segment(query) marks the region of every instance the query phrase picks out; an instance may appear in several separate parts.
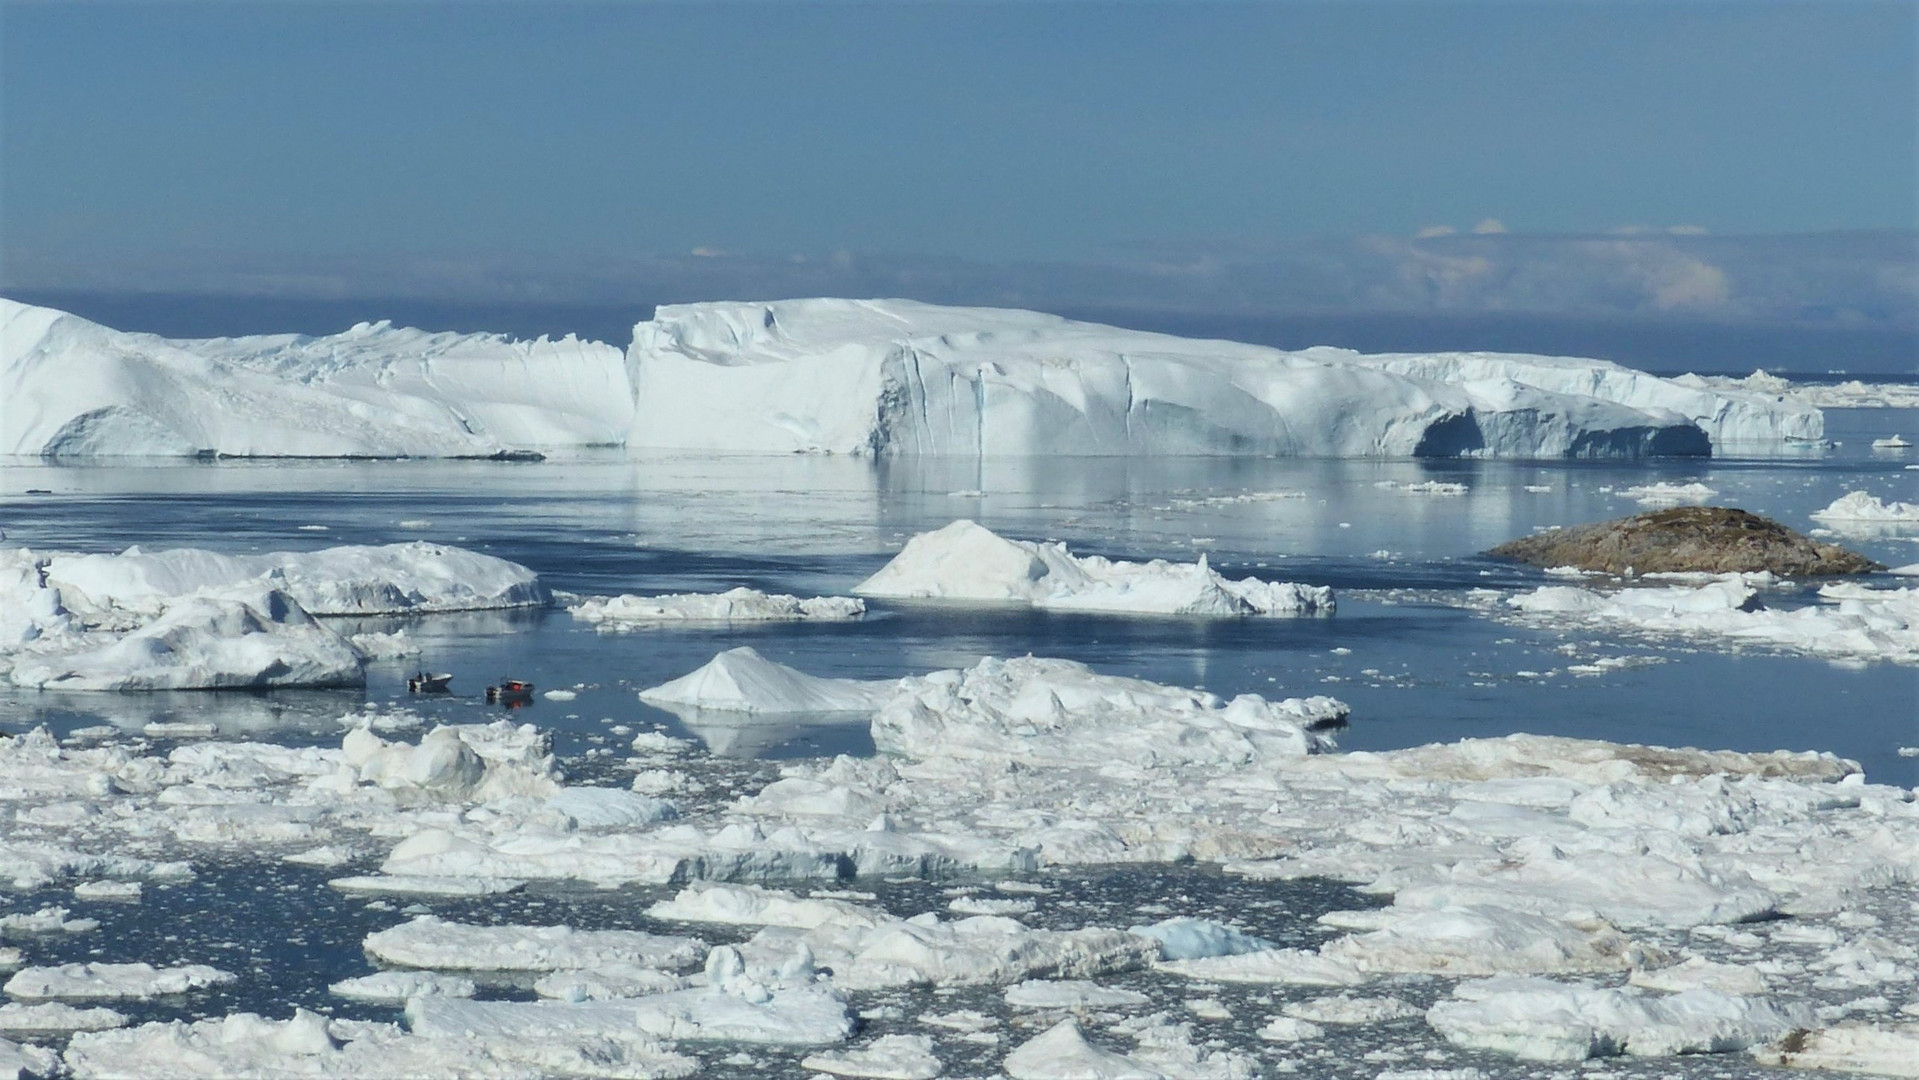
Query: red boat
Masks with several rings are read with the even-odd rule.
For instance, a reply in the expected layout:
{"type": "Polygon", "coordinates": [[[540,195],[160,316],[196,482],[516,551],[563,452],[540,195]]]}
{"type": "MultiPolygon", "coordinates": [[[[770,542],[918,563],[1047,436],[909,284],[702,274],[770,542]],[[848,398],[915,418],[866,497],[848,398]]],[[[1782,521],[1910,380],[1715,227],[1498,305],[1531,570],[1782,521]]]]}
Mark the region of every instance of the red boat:
{"type": "Polygon", "coordinates": [[[485,692],[485,700],[489,703],[516,705],[530,704],[533,698],[534,684],[528,681],[513,679],[502,679],[498,685],[488,686],[485,692]]]}

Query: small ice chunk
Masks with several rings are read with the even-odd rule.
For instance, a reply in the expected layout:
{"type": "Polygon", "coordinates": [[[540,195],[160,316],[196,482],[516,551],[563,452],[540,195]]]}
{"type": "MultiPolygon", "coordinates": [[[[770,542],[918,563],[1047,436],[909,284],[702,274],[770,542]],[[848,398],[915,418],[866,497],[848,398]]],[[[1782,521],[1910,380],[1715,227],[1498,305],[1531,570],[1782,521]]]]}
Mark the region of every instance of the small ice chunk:
{"type": "Polygon", "coordinates": [[[1100,1049],[1087,1042],[1077,1022],[1067,1019],[1009,1053],[1002,1064],[1003,1071],[1010,1080],[1063,1080],[1068,1077],[1089,1080],[1164,1080],[1164,1073],[1125,1056],[1100,1049]]]}
{"type": "Polygon", "coordinates": [[[693,938],[619,930],[579,930],[566,926],[478,926],[446,921],[431,915],[421,915],[409,922],[367,935],[364,943],[367,952],[382,962],[411,967],[459,970],[537,972],[588,968],[611,963],[627,963],[671,969],[688,966],[705,955],[705,944],[693,938]]]}
{"type": "Polygon", "coordinates": [[[1148,1004],[1151,999],[1143,993],[1122,988],[1101,986],[1088,980],[1029,980],[1006,989],[1005,998],[1008,1004],[1020,1008],[1043,1009],[1094,1009],[1138,1007],[1148,1004]]]}
{"type": "Polygon", "coordinates": [[[1325,1033],[1324,1027],[1309,1021],[1287,1016],[1272,1017],[1257,1033],[1259,1037],[1268,1041],[1289,1043],[1306,1041],[1323,1037],[1325,1033]]]}
{"type": "Polygon", "coordinates": [[[160,969],[145,963],[76,963],[52,967],[31,967],[22,969],[10,978],[3,989],[9,996],[26,1001],[55,1000],[148,1000],[157,997],[179,994],[235,981],[235,975],[204,965],[184,965],[160,969]]]}
{"type": "Polygon", "coordinates": [[[139,881],[108,881],[83,882],[74,887],[75,899],[88,900],[138,901],[142,895],[143,887],[139,881]]]}
{"type": "Polygon", "coordinates": [[[103,1007],[80,1008],[61,1002],[50,1001],[34,1004],[8,1003],[0,1006],[0,1035],[45,1034],[61,1034],[73,1032],[107,1030],[124,1026],[129,1021],[123,1013],[103,1007]]]}
{"type": "Polygon", "coordinates": [[[330,994],[350,1000],[373,1004],[401,1006],[414,997],[430,995],[469,998],[476,994],[476,985],[471,979],[429,971],[387,971],[346,979],[332,984],[329,989],[330,994]]]}
{"type": "Polygon", "coordinates": [[[804,1068],[836,1076],[882,1080],[933,1080],[942,1074],[942,1064],[933,1051],[933,1041],[930,1037],[914,1035],[885,1035],[864,1046],[847,1050],[818,1052],[804,1057],[800,1064],[804,1068]]]}
{"type": "Polygon", "coordinates": [[[1161,942],[1161,957],[1166,960],[1181,960],[1241,954],[1276,948],[1275,943],[1245,933],[1222,923],[1190,917],[1173,917],[1151,925],[1130,927],[1129,932],[1161,942]]]}

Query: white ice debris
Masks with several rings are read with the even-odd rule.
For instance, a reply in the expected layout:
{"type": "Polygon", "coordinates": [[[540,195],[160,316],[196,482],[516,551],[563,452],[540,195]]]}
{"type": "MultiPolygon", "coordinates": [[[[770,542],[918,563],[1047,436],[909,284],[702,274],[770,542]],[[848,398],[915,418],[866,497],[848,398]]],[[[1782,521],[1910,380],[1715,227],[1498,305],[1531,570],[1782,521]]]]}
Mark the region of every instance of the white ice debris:
{"type": "Polygon", "coordinates": [[[1827,586],[1820,593],[1823,602],[1796,608],[1768,608],[1757,601],[1757,590],[1735,577],[1698,586],[1630,587],[1604,593],[1571,586],[1546,586],[1508,598],[1507,605],[1522,613],[1547,616],[1562,625],[1569,618],[1665,636],[1700,639],[1843,659],[1919,662],[1919,589],[1877,589],[1852,584],[1827,586]]]}
{"type": "Polygon", "coordinates": [[[1867,383],[1861,380],[1850,379],[1831,384],[1797,382],[1759,369],[1746,376],[1684,374],[1671,381],[1682,386],[1728,391],[1747,391],[1819,408],[1919,408],[1919,387],[1909,383],[1867,383]]]}
{"type": "Polygon", "coordinates": [[[1243,954],[1276,948],[1273,943],[1218,922],[1182,916],[1165,919],[1155,924],[1134,926],[1129,932],[1161,942],[1161,958],[1169,961],[1243,954]]]}
{"type": "Polygon", "coordinates": [[[684,968],[704,955],[704,943],[685,937],[616,930],[582,931],[566,926],[478,926],[447,921],[424,914],[406,923],[367,935],[364,943],[367,953],[381,962],[409,967],[439,970],[544,972],[624,963],[664,969],[684,968]]]}
{"type": "Polygon", "coordinates": [[[643,596],[628,594],[610,597],[587,597],[567,608],[574,618],[609,630],[624,631],[664,625],[710,623],[850,620],[865,614],[864,601],[847,597],[819,597],[803,598],[740,587],[716,594],[696,593],[643,596]]]}
{"type": "Polygon", "coordinates": [[[853,589],[857,594],[870,597],[1026,604],[1043,610],[1217,617],[1323,615],[1334,611],[1334,598],[1329,588],[1247,578],[1234,581],[1210,569],[1203,554],[1196,564],[1178,564],[1157,560],[1145,564],[1072,555],[1062,544],[1005,539],[972,521],[958,520],[938,530],[913,536],[892,561],[853,589]]]}
{"type": "Polygon", "coordinates": [[[405,1007],[410,1028],[417,1034],[452,1040],[480,1033],[537,1044],[559,1037],[579,1038],[604,1037],[636,1032],[652,1038],[676,1041],[744,1042],[794,1046],[831,1045],[845,1040],[855,1027],[842,998],[825,982],[805,981],[784,985],[742,976],[711,978],[711,985],[639,997],[577,1002],[547,1000],[534,1002],[461,1000],[443,997],[415,997],[405,1007]]]}
{"type": "MultiPolygon", "coordinates": [[[[290,1019],[276,1022],[247,1012],[193,1022],[158,1022],[118,1031],[75,1035],[64,1060],[75,1077],[115,1077],[127,1080],[174,1080],[179,1077],[307,1076],[360,1080],[398,1076],[428,1080],[504,1080],[553,1075],[614,1080],[688,1077],[700,1071],[697,1059],[665,1050],[657,1039],[632,1030],[605,1030],[582,1034],[557,1029],[529,1039],[523,1033],[482,1028],[451,1034],[407,1032],[392,1024],[334,1019],[298,1008],[290,1019]]],[[[414,1003],[446,999],[414,998],[414,1003]]]]}
{"type": "Polygon", "coordinates": [[[1919,529],[1919,504],[1892,500],[1883,500],[1864,491],[1854,491],[1841,496],[1823,509],[1813,512],[1811,516],[1842,531],[1847,531],[1860,527],[1890,531],[1908,528],[1919,529]]]}
{"type": "Polygon", "coordinates": [[[1027,658],[1006,660],[989,658],[964,671],[946,671],[904,680],[873,721],[873,740],[884,751],[924,762],[969,760],[1015,762],[1034,767],[1171,764],[1243,765],[1256,760],[1300,757],[1330,745],[1315,730],[1344,721],[1345,705],[1325,696],[1272,702],[1251,693],[1225,702],[1210,693],[1099,674],[1076,662],[1027,658]]]}
{"type": "Polygon", "coordinates": [[[1088,980],[1029,980],[1007,988],[1004,999],[1014,1007],[1036,1009],[1103,1009],[1136,1007],[1148,1004],[1151,999],[1143,993],[1116,987],[1105,987],[1088,980]]]}
{"type": "Polygon", "coordinates": [[[16,972],[5,984],[5,994],[23,1001],[62,1000],[145,1000],[233,982],[235,975],[206,965],[183,965],[159,969],[147,963],[77,963],[50,967],[28,967],[16,972]]]}
{"type": "Polygon", "coordinates": [[[1753,1050],[1753,1055],[1760,1063],[1798,1068],[1864,1074],[1873,1076],[1910,1078],[1919,1077],[1919,1020],[1893,1025],[1878,1025],[1856,1022],[1791,1033],[1779,1041],[1753,1050]]]}
{"type": "Polygon", "coordinates": [[[32,1004],[8,1003],[0,1006],[0,1035],[62,1034],[71,1032],[107,1030],[124,1026],[129,1020],[123,1013],[104,1007],[76,1007],[57,1000],[32,1004]]]}
{"type": "Polygon", "coordinates": [[[1005,1058],[1002,1068],[1009,1080],[1166,1080],[1166,1074],[1129,1057],[1100,1049],[1087,1042],[1077,1022],[1070,1017],[1018,1047],[1005,1058]]]}
{"type": "Polygon", "coordinates": [[[1764,999],[1735,996],[1701,988],[1662,996],[1631,989],[1608,989],[1535,978],[1504,978],[1460,984],[1454,991],[1456,1000],[1438,1002],[1427,1013],[1428,1022],[1451,1043],[1468,1049],[1497,1051],[1532,1060],[1569,1061],[1622,1054],[1649,1056],[1736,1051],[1767,1043],[1813,1022],[1807,1007],[1779,1007],[1764,999]]]}
{"type": "Polygon", "coordinates": [[[650,704],[686,706],[703,710],[760,714],[870,712],[889,696],[897,684],[892,680],[872,682],[814,677],[765,658],[748,645],[718,653],[710,662],[682,677],[640,692],[639,697],[650,704]]]}
{"type": "Polygon", "coordinates": [[[149,334],[120,332],[64,312],[0,299],[0,453],[39,456],[469,456],[518,449],[619,444],[633,421],[633,400],[619,349],[576,339],[517,341],[489,334],[432,333],[368,322],[330,336],[270,335],[203,340],[168,340],[149,334]]]}
{"type": "Polygon", "coordinates": [[[636,329],[627,355],[637,406],[629,447],[726,452],[981,455],[1255,454],[1347,457],[1388,455],[1598,456],[1706,452],[1707,442],[1818,437],[1824,429],[1819,411],[1748,392],[1695,389],[1601,361],[1482,353],[1369,356],[1327,347],[1297,352],[1117,329],[1025,311],[932,306],[907,300],[819,300],[662,306],[636,329]]]}
{"type": "MultiPolygon", "coordinates": [[[[1122,1055],[1088,1046],[1082,1033],[1044,1035],[1012,1053],[1005,1069],[1055,1076],[1061,1061],[1136,1070],[1135,1075],[1248,1075],[1242,1059],[1192,1040],[1190,1026],[1226,1008],[1258,1024],[1236,996],[1195,987],[1196,1006],[1151,1014],[1134,988],[1171,975],[1266,992],[1258,986],[1321,986],[1314,1001],[1275,1004],[1264,1037],[1304,1039],[1341,1021],[1412,1025],[1386,994],[1410,995],[1421,978],[1516,975],[1604,978],[1565,1008],[1632,1054],[1768,1044],[1758,1053],[1789,1057],[1817,1048],[1894,1061],[1899,1029],[1885,1018],[1912,980],[1919,954],[1889,911],[1919,873],[1919,807],[1910,791],[1863,783],[1856,765],[1822,754],[1722,753],[1521,735],[1387,751],[1336,753],[1317,729],[1344,716],[1330,699],[1265,701],[1109,676],[1057,659],[990,660],[893,682],[873,713],[874,757],[781,762],[778,777],[713,800],[687,795],[680,806],[621,788],[568,786],[555,768],[549,734],[507,722],[434,728],[413,744],[354,724],[337,749],[245,742],[63,744],[41,729],[0,740],[0,876],[23,890],[98,881],[154,882],[187,873],[180,859],[325,852],[324,862],[380,860],[374,888],[479,892],[553,880],[683,885],[646,912],[649,919],[736,927],[716,934],[740,943],[709,949],[689,936],[568,926],[478,926],[425,916],[367,936],[378,964],[408,969],[348,980],[367,998],[406,1002],[412,1030],[304,1017],[284,1022],[243,1016],[76,1035],[67,1063],[77,1075],[271,1074],[299,1067],[321,1075],[681,1075],[699,1066],[659,1040],[760,1041],[814,1047],[844,1042],[855,1030],[841,993],[989,986],[1019,1008],[1080,1010],[1108,1037],[1134,1040],[1122,1055]],[[1378,898],[1323,918],[1320,948],[1279,948],[1227,923],[1176,916],[1129,930],[1049,919],[1070,908],[1058,884],[993,886],[994,893],[1045,896],[1046,927],[996,915],[954,918],[937,909],[903,918],[842,883],[846,876],[977,874],[964,896],[991,900],[985,885],[1048,867],[1198,860],[1258,879],[1334,878],[1378,898]],[[546,1001],[469,1001],[424,989],[465,985],[446,972],[518,972],[546,1001]],[[1801,1022],[1807,994],[1848,997],[1801,1022]],[[1768,1009],[1813,1033],[1775,1031],[1768,1009]],[[814,896],[772,886],[818,883],[814,896]]],[[[1447,1002],[1466,1037],[1566,1046],[1476,998],[1447,1002]]],[[[830,1058],[851,1068],[887,1068],[908,1055],[876,1051],[875,1041],[830,1058]]],[[[48,966],[15,976],[24,1000],[106,995],[47,993],[48,966]]],[[[17,910],[35,928],[67,924],[70,913],[17,910]]],[[[111,964],[82,970],[68,984],[115,982],[111,964]]],[[[953,1019],[970,1038],[1020,1040],[953,1019]]],[[[145,993],[166,971],[147,967],[132,982],[145,993]]]]}
{"type": "Polygon", "coordinates": [[[0,549],[0,668],[15,685],[75,690],[127,690],[360,685],[365,653],[313,616],[436,612],[543,604],[545,594],[530,569],[491,556],[422,542],[379,547],[337,547],[314,552],[237,556],[196,549],[89,554],[0,549]]]}
{"type": "Polygon", "coordinates": [[[1717,490],[1702,483],[1677,484],[1662,481],[1643,485],[1633,486],[1619,489],[1614,493],[1621,497],[1632,499],[1644,505],[1675,505],[1689,503],[1702,503],[1720,494],[1717,490]]]}
{"type": "Polygon", "coordinates": [[[848,1050],[819,1052],[802,1058],[800,1067],[835,1076],[881,1080],[933,1080],[942,1074],[942,1063],[933,1052],[934,1044],[930,1037],[913,1035],[886,1035],[864,1046],[848,1050]]]}
{"type": "Polygon", "coordinates": [[[0,1037],[0,1077],[8,1077],[18,1080],[22,1077],[44,1078],[55,1076],[62,1060],[58,1051],[29,1044],[25,1045],[0,1037]]]}
{"type": "Polygon", "coordinates": [[[1369,976],[1350,962],[1325,956],[1310,950],[1272,948],[1244,953],[1198,957],[1165,961],[1158,965],[1159,970],[1204,982],[1320,986],[1353,986],[1366,982],[1369,976]]]}
{"type": "Polygon", "coordinates": [[[334,996],[365,1003],[401,1006],[413,997],[433,995],[468,998],[475,994],[477,987],[471,979],[430,971],[398,970],[351,978],[333,983],[328,989],[334,996]]]}

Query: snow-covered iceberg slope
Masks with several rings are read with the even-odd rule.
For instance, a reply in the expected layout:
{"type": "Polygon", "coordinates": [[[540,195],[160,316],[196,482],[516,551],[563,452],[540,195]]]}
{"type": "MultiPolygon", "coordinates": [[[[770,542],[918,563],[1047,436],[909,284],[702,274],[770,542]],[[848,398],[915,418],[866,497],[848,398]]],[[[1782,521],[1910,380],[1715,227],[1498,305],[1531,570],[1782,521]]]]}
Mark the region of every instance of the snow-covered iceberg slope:
{"type": "Polygon", "coordinates": [[[1203,553],[1195,564],[1175,564],[1160,560],[1142,563],[1075,556],[1061,543],[1017,541],[1001,537],[973,521],[962,519],[934,531],[914,535],[892,561],[853,589],[859,596],[994,603],[1020,603],[1044,610],[1093,613],[1209,617],[1331,615],[1336,604],[1331,588],[1250,578],[1231,580],[1210,569],[1203,553]]]}
{"type": "Polygon", "coordinates": [[[1752,393],[1691,388],[1601,361],[1493,354],[1366,356],[1333,347],[1295,352],[1119,329],[1026,311],[933,306],[913,301],[812,300],[661,306],[651,321],[638,324],[626,359],[636,402],[632,447],[681,450],[935,455],[1046,454],[1623,456],[1708,453],[1710,439],[1811,438],[1824,430],[1818,410],[1752,393]]]}
{"type": "Polygon", "coordinates": [[[631,396],[617,347],[575,339],[518,341],[490,334],[433,333],[372,322],[331,336],[271,335],[180,341],[118,331],[68,313],[0,299],[0,454],[64,456],[182,456],[205,452],[239,456],[486,456],[503,450],[621,443],[632,420],[631,396]]]}

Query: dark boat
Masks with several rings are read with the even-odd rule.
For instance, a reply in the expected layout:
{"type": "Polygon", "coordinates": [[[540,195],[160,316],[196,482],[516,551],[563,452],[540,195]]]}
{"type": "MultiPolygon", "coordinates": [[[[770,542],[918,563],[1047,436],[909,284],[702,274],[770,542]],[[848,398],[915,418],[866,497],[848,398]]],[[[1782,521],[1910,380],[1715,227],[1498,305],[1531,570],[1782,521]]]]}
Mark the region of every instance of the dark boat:
{"type": "Polygon", "coordinates": [[[452,673],[437,674],[421,671],[407,679],[407,688],[410,693],[418,694],[425,693],[443,693],[448,691],[452,673]]]}
{"type": "Polygon", "coordinates": [[[486,687],[485,700],[489,703],[516,705],[531,704],[535,685],[528,681],[513,679],[502,679],[498,685],[486,687]]]}

